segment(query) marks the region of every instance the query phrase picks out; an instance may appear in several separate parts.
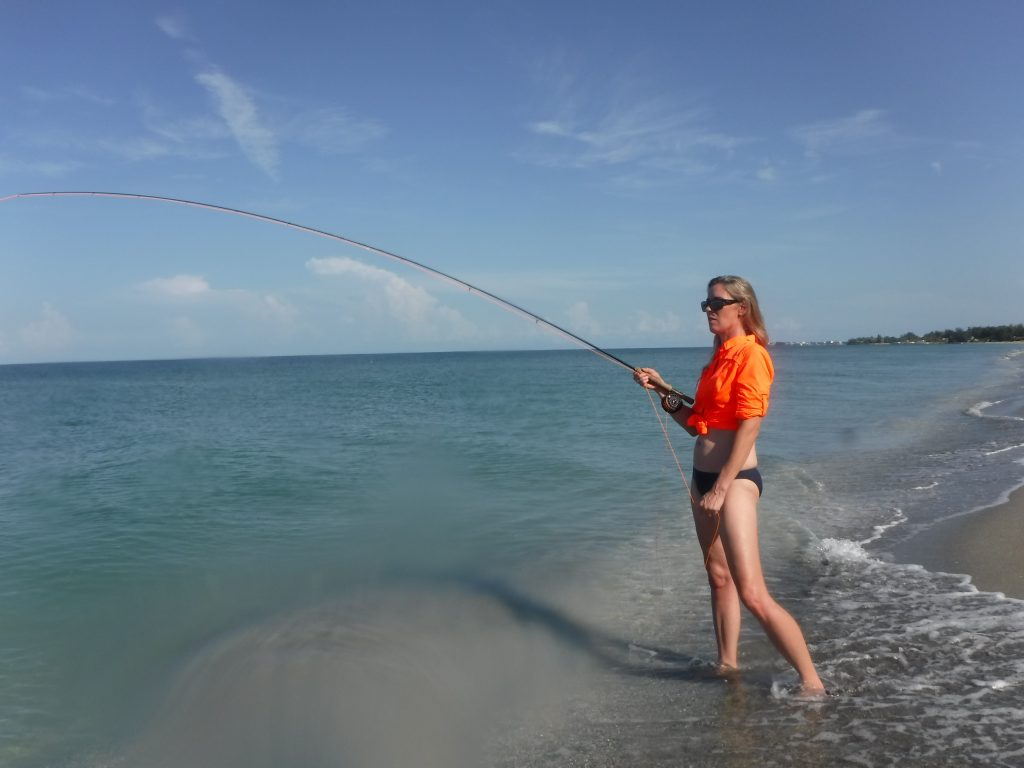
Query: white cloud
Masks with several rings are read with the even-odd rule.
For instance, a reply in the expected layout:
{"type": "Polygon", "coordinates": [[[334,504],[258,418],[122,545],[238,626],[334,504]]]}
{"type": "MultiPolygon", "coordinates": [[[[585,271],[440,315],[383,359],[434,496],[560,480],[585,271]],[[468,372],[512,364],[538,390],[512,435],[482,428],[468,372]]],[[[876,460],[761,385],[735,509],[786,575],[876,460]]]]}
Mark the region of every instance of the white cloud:
{"type": "Polygon", "coordinates": [[[554,121],[543,121],[533,123],[528,126],[531,131],[539,135],[545,135],[567,137],[571,137],[571,132],[564,126],[554,121]]]}
{"type": "Polygon", "coordinates": [[[291,323],[296,317],[298,313],[294,307],[272,295],[263,295],[258,297],[259,302],[264,312],[270,316],[275,318],[283,323],[291,323]]]}
{"type": "Polygon", "coordinates": [[[207,281],[202,276],[187,275],[183,274],[168,278],[156,278],[141,284],[143,290],[160,297],[173,299],[192,298],[209,293],[210,287],[207,281]]]}
{"type": "Polygon", "coordinates": [[[146,129],[167,141],[180,145],[188,143],[218,141],[231,137],[230,131],[223,121],[213,116],[187,117],[172,118],[165,115],[160,106],[146,95],[140,95],[137,100],[142,112],[142,118],[146,129]]]}
{"type": "Polygon", "coordinates": [[[244,289],[231,288],[227,289],[215,289],[201,276],[181,274],[167,278],[154,278],[137,286],[145,294],[171,303],[190,302],[200,302],[207,307],[221,307],[272,320],[283,326],[293,322],[298,313],[294,307],[285,301],[271,294],[264,294],[244,289]]]}
{"type": "MultiPolygon", "coordinates": [[[[196,83],[208,97],[212,108],[195,115],[181,114],[144,93],[133,98],[137,109],[141,112],[141,125],[134,136],[128,121],[105,122],[109,127],[101,134],[87,128],[97,121],[48,120],[30,128],[8,127],[8,136],[21,145],[7,157],[0,157],[0,174],[23,173],[57,177],[112,158],[134,163],[169,157],[203,160],[221,159],[233,150],[226,142],[233,142],[249,162],[273,179],[277,179],[281,165],[281,148],[287,144],[329,155],[353,153],[388,134],[387,126],[377,120],[357,115],[342,107],[330,105],[314,108],[274,94],[268,99],[259,98],[254,89],[228,75],[200,49],[183,13],[168,13],[153,20],[163,34],[180,44],[196,83]],[[46,161],[25,159],[40,156],[31,149],[44,149],[46,161]]],[[[85,85],[39,86],[28,84],[19,88],[22,98],[33,103],[34,113],[68,103],[109,106],[118,103],[85,85]]]]}
{"type": "Polygon", "coordinates": [[[193,41],[194,38],[189,28],[187,20],[183,14],[177,13],[170,13],[159,16],[155,21],[156,25],[169,37],[175,40],[184,41],[193,41]]]}
{"type": "Polygon", "coordinates": [[[410,283],[392,272],[345,257],[315,258],[306,262],[307,269],[316,275],[333,275],[353,277],[365,284],[377,286],[381,289],[390,315],[409,328],[420,331],[428,330],[432,322],[438,320],[455,325],[458,330],[467,331],[468,327],[465,320],[457,311],[445,306],[426,290],[410,283]]]}
{"type": "Polygon", "coordinates": [[[601,329],[599,324],[593,317],[588,303],[584,301],[577,301],[565,312],[570,324],[569,330],[579,334],[593,334],[600,333],[601,329]]]}
{"type": "Polygon", "coordinates": [[[804,145],[805,155],[811,158],[817,158],[824,154],[837,153],[863,153],[883,150],[891,146],[897,136],[885,118],[885,112],[877,109],[865,109],[847,117],[820,121],[799,126],[791,130],[791,134],[804,145]]]}
{"type": "Polygon", "coordinates": [[[19,334],[21,342],[28,348],[34,351],[59,349],[66,346],[74,338],[74,331],[69,321],[49,303],[45,303],[40,317],[21,328],[19,334]]]}
{"type": "Polygon", "coordinates": [[[757,172],[757,178],[762,181],[769,182],[774,182],[777,178],[777,169],[771,165],[763,165],[757,172]]]}
{"type": "Polygon", "coordinates": [[[527,127],[531,133],[548,141],[544,148],[530,157],[534,163],[555,167],[589,168],[635,164],[650,170],[695,173],[708,171],[707,157],[729,157],[738,148],[755,140],[726,134],[712,129],[708,110],[698,107],[680,108],[670,99],[654,98],[649,100],[618,103],[597,114],[586,116],[566,106],[558,117],[530,123],[527,127]]]}
{"type": "Polygon", "coordinates": [[[931,162],[930,165],[931,168],[936,175],[942,175],[944,169],[942,163],[936,160],[931,162]]]}
{"type": "Polygon", "coordinates": [[[670,311],[659,317],[646,311],[638,311],[634,326],[635,332],[645,334],[664,334],[682,331],[682,322],[680,316],[670,311]]]}
{"type": "Polygon", "coordinates": [[[218,71],[207,71],[196,76],[196,80],[208,90],[215,100],[218,113],[227,125],[233,136],[248,159],[272,178],[276,178],[279,160],[276,136],[264,123],[260,117],[254,100],[244,87],[222,72],[218,71]]]}

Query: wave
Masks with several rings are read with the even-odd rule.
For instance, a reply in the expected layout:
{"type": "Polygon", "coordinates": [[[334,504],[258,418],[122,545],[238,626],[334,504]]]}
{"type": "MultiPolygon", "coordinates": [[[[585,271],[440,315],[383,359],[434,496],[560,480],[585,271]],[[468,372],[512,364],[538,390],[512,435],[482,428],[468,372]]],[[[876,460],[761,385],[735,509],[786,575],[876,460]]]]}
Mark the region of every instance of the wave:
{"type": "Polygon", "coordinates": [[[906,522],[907,518],[902,509],[898,508],[894,508],[894,517],[890,522],[877,525],[873,527],[871,536],[859,542],[858,546],[865,546],[881,539],[886,532],[906,522]]]}
{"type": "Polygon", "coordinates": [[[1024,448],[1024,443],[1021,443],[990,451],[984,453],[985,456],[990,456],[1010,451],[1019,449],[1024,448]]]}
{"type": "Polygon", "coordinates": [[[1003,413],[988,413],[989,410],[997,406],[1006,405],[1008,401],[1002,400],[995,401],[981,401],[966,409],[965,414],[980,418],[1006,420],[1024,422],[1024,417],[1016,415],[1003,413]]]}

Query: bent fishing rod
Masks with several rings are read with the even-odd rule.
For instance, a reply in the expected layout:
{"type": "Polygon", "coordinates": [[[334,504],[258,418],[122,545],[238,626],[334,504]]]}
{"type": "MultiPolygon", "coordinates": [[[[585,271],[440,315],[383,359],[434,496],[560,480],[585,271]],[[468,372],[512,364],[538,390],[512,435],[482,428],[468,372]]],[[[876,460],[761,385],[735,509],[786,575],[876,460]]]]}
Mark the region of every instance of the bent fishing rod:
{"type": "MultiPolygon", "coordinates": [[[[230,207],[186,199],[136,193],[93,191],[51,191],[19,193],[0,198],[0,203],[17,199],[43,197],[97,197],[151,201],[197,208],[239,216],[290,228],[349,245],[408,266],[481,297],[514,314],[532,320],[538,325],[592,351],[600,357],[636,374],[639,369],[572,332],[522,307],[474,285],[432,267],[389,251],[333,233],[270,216],[230,207]]],[[[693,404],[694,398],[670,387],[663,395],[677,397],[688,404],[693,404]]]]}

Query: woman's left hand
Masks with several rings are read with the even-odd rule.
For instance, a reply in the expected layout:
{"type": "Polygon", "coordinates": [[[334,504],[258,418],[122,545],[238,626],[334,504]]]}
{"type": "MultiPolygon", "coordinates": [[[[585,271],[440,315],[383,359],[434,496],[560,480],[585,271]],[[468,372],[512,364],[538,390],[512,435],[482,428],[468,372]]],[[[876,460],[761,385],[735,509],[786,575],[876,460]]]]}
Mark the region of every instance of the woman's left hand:
{"type": "Polygon", "coordinates": [[[701,498],[699,505],[702,510],[709,515],[719,514],[724,504],[726,496],[726,490],[716,485],[701,498]]]}
{"type": "Polygon", "coordinates": [[[634,370],[634,380],[644,388],[659,391],[667,391],[671,389],[658,372],[652,368],[639,368],[634,370]]]}

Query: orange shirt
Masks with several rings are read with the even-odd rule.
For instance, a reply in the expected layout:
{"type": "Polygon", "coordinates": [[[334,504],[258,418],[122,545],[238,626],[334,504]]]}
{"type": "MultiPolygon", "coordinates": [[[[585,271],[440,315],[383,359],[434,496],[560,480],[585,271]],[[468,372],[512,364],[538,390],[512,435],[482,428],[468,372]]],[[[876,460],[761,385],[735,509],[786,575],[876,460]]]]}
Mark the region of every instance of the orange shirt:
{"type": "Polygon", "coordinates": [[[737,430],[741,420],[766,415],[768,409],[770,388],[774,375],[774,368],[767,349],[758,343],[754,334],[732,338],[722,343],[709,364],[703,371],[697,389],[693,411],[687,422],[702,435],[707,434],[709,428],[737,430]]]}

